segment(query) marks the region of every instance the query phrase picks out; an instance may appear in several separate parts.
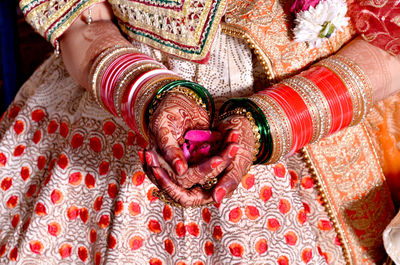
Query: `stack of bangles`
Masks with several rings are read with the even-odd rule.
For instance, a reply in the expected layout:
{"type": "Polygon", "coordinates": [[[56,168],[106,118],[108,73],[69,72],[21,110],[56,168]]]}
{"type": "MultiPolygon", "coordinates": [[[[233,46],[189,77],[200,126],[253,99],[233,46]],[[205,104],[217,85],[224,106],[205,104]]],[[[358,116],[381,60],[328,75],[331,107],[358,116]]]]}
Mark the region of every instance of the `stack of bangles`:
{"type": "MultiPolygon", "coordinates": [[[[274,163],[284,156],[292,154],[309,143],[313,143],[346,127],[359,123],[373,105],[373,94],[369,79],[357,65],[347,57],[334,55],[318,63],[300,74],[285,80],[272,87],[257,93],[247,98],[237,98],[228,100],[220,109],[220,119],[233,115],[242,115],[249,119],[252,126],[255,140],[254,164],[274,163]]],[[[207,90],[199,84],[184,80],[147,55],[142,54],[132,47],[124,46],[115,46],[104,51],[98,56],[91,69],[91,85],[94,96],[100,105],[106,110],[114,115],[123,119],[129,127],[148,140],[148,131],[147,126],[151,116],[160,103],[164,96],[171,92],[181,93],[192,99],[207,111],[212,119],[215,111],[213,99],[207,90]]]]}
{"type": "Polygon", "coordinates": [[[334,55],[318,63],[300,74],[285,80],[270,88],[261,91],[247,98],[241,98],[231,99],[224,103],[220,111],[220,119],[236,114],[245,116],[255,123],[253,130],[256,142],[255,163],[273,163],[278,161],[281,157],[292,154],[309,143],[313,143],[346,127],[358,124],[371,108],[373,104],[373,93],[369,79],[361,69],[349,58],[339,55],[334,55]]]}
{"type": "MultiPolygon", "coordinates": [[[[339,55],[335,55],[318,63],[309,69],[296,76],[289,78],[268,89],[261,91],[247,98],[239,98],[231,99],[224,103],[220,110],[220,120],[232,115],[244,115],[250,122],[255,138],[254,164],[274,163],[284,156],[292,154],[309,143],[313,143],[346,127],[359,123],[373,105],[372,89],[369,79],[357,65],[348,58],[339,55]]],[[[199,84],[184,80],[150,57],[139,52],[131,46],[115,46],[107,49],[99,55],[92,66],[90,83],[93,94],[100,105],[107,111],[118,117],[123,119],[130,128],[148,140],[148,125],[151,117],[163,98],[170,92],[180,93],[190,98],[207,111],[212,120],[215,110],[213,99],[207,90],[199,84]]],[[[155,194],[166,203],[170,203],[172,199],[162,190],[155,194]]]]}
{"type": "Polygon", "coordinates": [[[167,69],[160,63],[150,57],[139,52],[134,48],[130,46],[117,46],[119,45],[107,49],[100,54],[95,61],[92,66],[90,74],[91,78],[90,83],[93,94],[100,106],[115,116],[123,119],[130,128],[141,135],[148,141],[148,132],[147,125],[152,114],[161,100],[167,93],[174,92],[183,94],[194,100],[198,105],[202,107],[209,113],[210,117],[214,116],[215,109],[213,99],[207,90],[198,84],[190,81],[183,80],[173,72],[167,69]]]}

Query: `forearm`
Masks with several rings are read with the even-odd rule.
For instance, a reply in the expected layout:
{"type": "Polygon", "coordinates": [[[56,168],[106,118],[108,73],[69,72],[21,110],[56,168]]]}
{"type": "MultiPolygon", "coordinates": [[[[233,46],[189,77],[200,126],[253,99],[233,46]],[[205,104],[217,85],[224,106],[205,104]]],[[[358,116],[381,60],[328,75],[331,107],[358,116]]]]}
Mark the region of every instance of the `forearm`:
{"type": "Polygon", "coordinates": [[[232,99],[225,103],[220,111],[227,112],[244,106],[252,115],[256,121],[260,135],[260,150],[256,161],[272,163],[278,160],[282,156],[293,153],[308,143],[313,143],[346,127],[359,123],[375,102],[384,98],[398,91],[400,79],[397,73],[400,69],[400,63],[397,57],[392,56],[360,39],[355,39],[337,54],[321,61],[295,76],[284,80],[278,84],[260,91],[246,99],[232,99]]]}
{"type": "Polygon", "coordinates": [[[391,95],[400,91],[400,57],[391,55],[385,51],[365,41],[360,37],[351,42],[339,51],[338,53],[351,59],[362,69],[371,82],[374,96],[374,101],[376,102],[384,99],[391,95]]]}
{"type": "Polygon", "coordinates": [[[79,17],[76,20],[62,36],[60,42],[61,53],[65,66],[72,77],[82,86],[89,89],[89,73],[93,62],[100,53],[110,47],[117,45],[128,45],[130,44],[122,35],[116,26],[112,21],[113,16],[111,9],[108,4],[104,3],[94,5],[91,9],[92,15],[91,13],[92,22],[88,26],[87,21],[89,14],[88,9],[79,17]]]}

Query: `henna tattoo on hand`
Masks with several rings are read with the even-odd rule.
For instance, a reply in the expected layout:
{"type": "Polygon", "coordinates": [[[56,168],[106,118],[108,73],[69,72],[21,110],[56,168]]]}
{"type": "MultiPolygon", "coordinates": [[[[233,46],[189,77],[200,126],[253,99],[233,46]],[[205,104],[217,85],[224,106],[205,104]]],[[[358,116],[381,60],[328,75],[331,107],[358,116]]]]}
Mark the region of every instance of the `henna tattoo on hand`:
{"type": "Polygon", "coordinates": [[[210,121],[207,113],[203,108],[199,106],[191,99],[180,93],[171,92],[163,99],[150,120],[149,127],[153,139],[158,146],[166,160],[176,171],[181,176],[187,169],[187,164],[180,146],[184,143],[184,135],[187,130],[194,129],[206,129],[210,127],[210,121]]]}
{"type": "Polygon", "coordinates": [[[235,115],[226,118],[217,125],[219,131],[225,134],[230,130],[237,130],[239,133],[239,138],[238,140],[239,148],[230,166],[227,167],[224,174],[215,188],[213,194],[214,200],[220,203],[222,199],[227,196],[230,197],[239,184],[242,178],[247,172],[247,171],[253,162],[254,151],[255,145],[255,141],[251,125],[248,119],[243,116],[235,116],[235,115]]]}

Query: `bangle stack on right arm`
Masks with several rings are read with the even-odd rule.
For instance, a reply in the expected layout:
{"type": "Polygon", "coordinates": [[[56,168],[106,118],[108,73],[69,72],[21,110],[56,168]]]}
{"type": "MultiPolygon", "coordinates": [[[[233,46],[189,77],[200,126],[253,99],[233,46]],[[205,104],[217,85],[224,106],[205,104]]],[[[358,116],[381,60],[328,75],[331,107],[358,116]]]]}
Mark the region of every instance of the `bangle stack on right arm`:
{"type": "Polygon", "coordinates": [[[373,105],[373,96],[372,89],[369,79],[357,64],[348,58],[340,55],[334,55],[314,65],[310,69],[283,81],[272,87],[254,94],[247,99],[232,99],[227,101],[221,109],[221,115],[236,108],[244,107],[252,113],[260,134],[260,146],[255,163],[273,163],[278,161],[281,157],[292,154],[307,144],[316,142],[325,137],[345,128],[359,123],[373,105]]]}
{"type": "Polygon", "coordinates": [[[211,117],[214,115],[215,106],[211,96],[207,90],[199,84],[189,81],[184,80],[161,64],[150,57],[141,53],[131,46],[121,45],[117,45],[109,48],[102,52],[97,58],[93,64],[90,73],[90,85],[94,96],[101,107],[115,116],[123,119],[126,124],[133,130],[148,140],[148,129],[147,127],[150,117],[157,107],[162,98],[168,93],[173,92],[183,94],[193,100],[207,111],[211,117]]]}

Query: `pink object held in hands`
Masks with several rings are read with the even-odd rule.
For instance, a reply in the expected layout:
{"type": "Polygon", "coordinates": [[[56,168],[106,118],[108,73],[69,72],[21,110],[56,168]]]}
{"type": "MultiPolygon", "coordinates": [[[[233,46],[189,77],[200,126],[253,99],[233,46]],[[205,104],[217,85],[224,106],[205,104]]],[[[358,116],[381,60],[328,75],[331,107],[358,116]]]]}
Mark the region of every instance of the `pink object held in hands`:
{"type": "Polygon", "coordinates": [[[205,159],[209,157],[216,151],[217,151],[220,145],[220,141],[222,138],[222,134],[216,131],[204,130],[190,130],[184,135],[185,142],[182,147],[184,155],[187,161],[191,163],[198,163],[205,159]]]}

